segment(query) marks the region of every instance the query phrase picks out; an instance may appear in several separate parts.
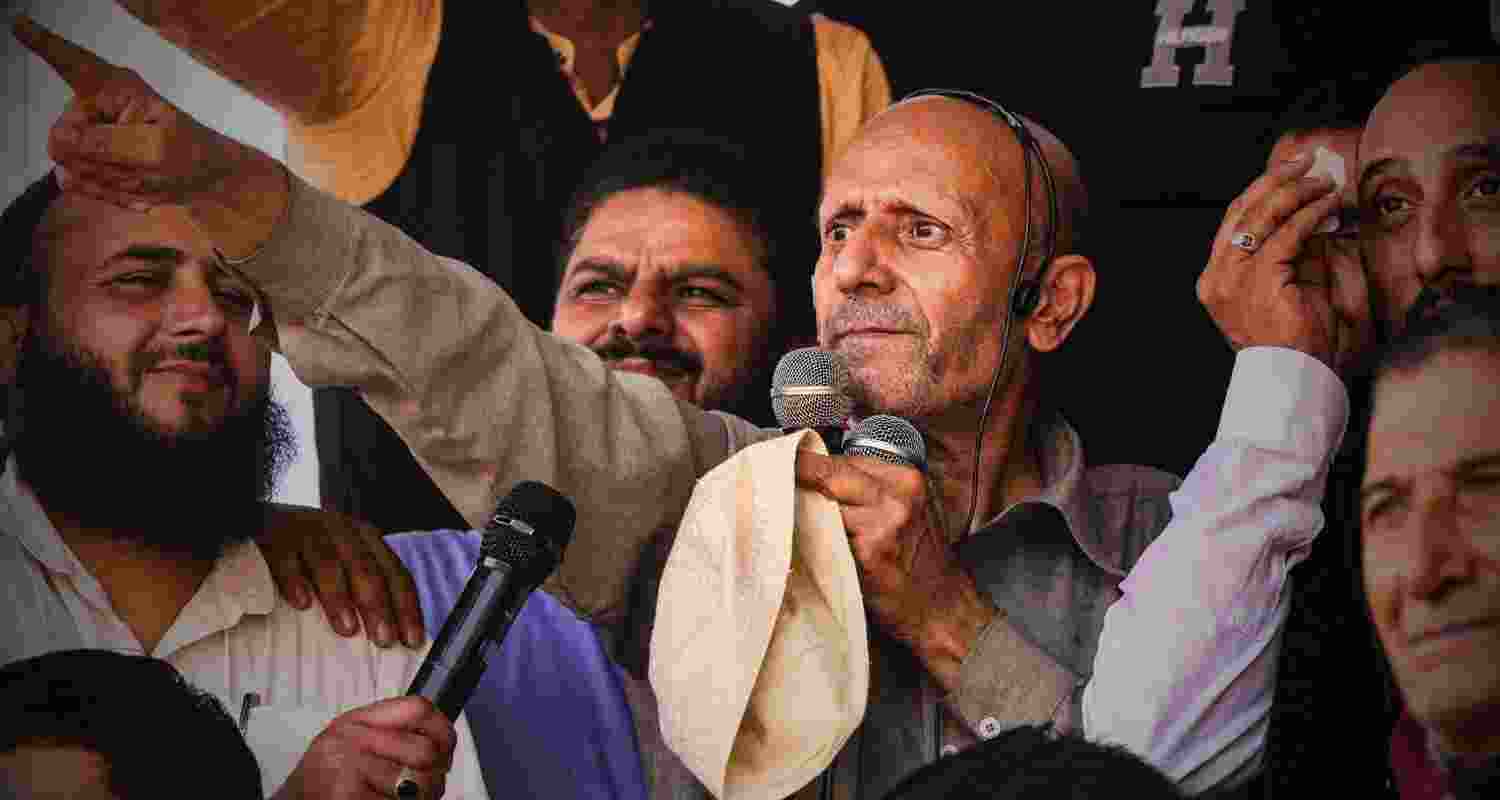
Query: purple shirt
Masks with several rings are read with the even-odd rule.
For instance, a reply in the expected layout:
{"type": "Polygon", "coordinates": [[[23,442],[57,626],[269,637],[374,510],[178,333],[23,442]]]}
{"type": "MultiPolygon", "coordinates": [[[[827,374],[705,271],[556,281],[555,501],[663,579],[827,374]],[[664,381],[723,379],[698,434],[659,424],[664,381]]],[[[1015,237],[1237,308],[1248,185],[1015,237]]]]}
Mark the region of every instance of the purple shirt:
{"type": "MultiPolygon", "coordinates": [[[[476,746],[486,786],[491,797],[526,797],[642,799],[647,795],[633,720],[617,669],[591,627],[543,591],[533,592],[500,646],[488,649],[486,668],[476,690],[464,708],[476,746]]],[[[455,604],[477,560],[481,534],[470,531],[437,531],[391,535],[385,539],[413,575],[429,636],[435,636],[455,604]]]]}

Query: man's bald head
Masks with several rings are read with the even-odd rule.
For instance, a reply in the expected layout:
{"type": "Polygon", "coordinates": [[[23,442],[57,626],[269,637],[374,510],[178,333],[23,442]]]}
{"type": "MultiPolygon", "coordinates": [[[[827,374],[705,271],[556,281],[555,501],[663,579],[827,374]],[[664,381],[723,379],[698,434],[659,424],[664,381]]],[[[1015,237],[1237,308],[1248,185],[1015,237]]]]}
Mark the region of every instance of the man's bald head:
{"type": "MultiPolygon", "coordinates": [[[[1068,147],[1049,129],[1024,115],[1015,114],[1037,145],[1051,175],[1058,205],[1058,228],[1054,255],[1080,252],[1088,208],[1088,196],[1077,159],[1068,147]]],[[[909,104],[936,103],[966,121],[978,147],[989,150],[992,154],[987,162],[992,178],[1000,185],[1005,181],[1001,171],[994,168],[999,159],[1017,160],[1022,152],[1017,136],[1007,121],[975,101],[939,95],[915,95],[899,101],[881,114],[889,114],[909,104]]],[[[1033,249],[1031,254],[1033,261],[1040,256],[1042,245],[1046,240],[1048,220],[1047,189],[1040,169],[1032,155],[1032,201],[1033,249]]],[[[1010,186],[1019,185],[1012,179],[1010,186]]],[[[938,110],[939,115],[949,112],[938,110]]]]}
{"type": "MultiPolygon", "coordinates": [[[[831,168],[818,214],[823,246],[814,280],[820,344],[840,352],[850,364],[856,402],[865,411],[891,413],[937,425],[935,417],[955,413],[972,426],[971,406],[982,401],[1000,364],[1004,330],[1027,339],[1034,351],[1057,348],[1092,300],[1094,277],[1087,260],[1067,253],[1078,244],[1077,222],[1085,205],[1077,163],[1057,138],[1036,124],[1027,123],[1052,171],[1060,205],[1059,242],[1051,264],[1041,265],[1048,201],[1041,171],[1002,118],[968,100],[924,95],[899,102],[869,121],[831,168]],[[1037,308],[1018,325],[1006,326],[1018,255],[1027,239],[1028,218],[1031,224],[1027,278],[1040,276],[1043,286],[1037,308]],[[1027,209],[1027,165],[1031,174],[1030,218],[1027,209]]],[[[1012,370],[1027,359],[1006,362],[1012,370]]]]}

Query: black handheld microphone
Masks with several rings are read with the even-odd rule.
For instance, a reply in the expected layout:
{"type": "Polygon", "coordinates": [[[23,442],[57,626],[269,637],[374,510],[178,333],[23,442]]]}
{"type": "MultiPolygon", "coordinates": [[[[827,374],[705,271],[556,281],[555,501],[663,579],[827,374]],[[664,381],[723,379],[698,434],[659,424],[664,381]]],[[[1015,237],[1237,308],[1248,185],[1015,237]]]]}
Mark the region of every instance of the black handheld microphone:
{"type": "Polygon", "coordinates": [[[555,569],[572,534],[576,516],[572,502],[545,484],[528,481],[518,483],[500,503],[484,531],[478,562],[406,694],[423,696],[454,720],[471,695],[484,668],[485,651],[490,644],[502,641],[531,592],[555,569]]]}
{"type": "Polygon", "coordinates": [[[890,463],[914,467],[925,473],[927,468],[925,446],[925,440],[912,424],[906,420],[892,415],[880,414],[866,418],[846,433],[843,442],[844,455],[857,455],[871,457],[890,463]]]}
{"type": "Polygon", "coordinates": [[[845,423],[852,411],[852,402],[848,394],[849,376],[847,367],[841,356],[833,352],[813,347],[791,350],[779,361],[772,378],[771,400],[773,412],[784,433],[809,428],[817,430],[830,454],[839,454],[842,449],[845,423]]]}

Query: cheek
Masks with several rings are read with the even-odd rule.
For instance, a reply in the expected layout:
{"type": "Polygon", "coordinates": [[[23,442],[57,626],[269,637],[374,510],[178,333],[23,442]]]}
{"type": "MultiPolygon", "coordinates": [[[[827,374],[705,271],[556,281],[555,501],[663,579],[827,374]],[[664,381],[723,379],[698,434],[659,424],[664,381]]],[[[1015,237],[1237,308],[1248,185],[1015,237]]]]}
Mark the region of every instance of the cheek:
{"type": "Polygon", "coordinates": [[[1474,267],[1479,282],[1487,285],[1500,284],[1500,219],[1491,219],[1476,228],[1474,235],[1473,255],[1474,267]]]}
{"type": "Polygon", "coordinates": [[[133,382],[132,361],[147,352],[153,335],[157,328],[153,321],[139,315],[116,313],[106,307],[90,306],[79,306],[64,311],[59,328],[55,332],[78,349],[103,359],[116,388],[122,391],[129,391],[133,382]]]}
{"type": "Polygon", "coordinates": [[[601,340],[607,336],[609,325],[615,318],[617,306],[612,304],[565,303],[558,304],[551,325],[551,332],[564,339],[586,345],[601,340]]]}
{"type": "Polygon", "coordinates": [[[765,343],[754,338],[755,325],[748,315],[731,312],[686,312],[676,316],[676,343],[678,347],[698,352],[704,361],[705,371],[720,375],[734,374],[748,368],[765,343]]]}

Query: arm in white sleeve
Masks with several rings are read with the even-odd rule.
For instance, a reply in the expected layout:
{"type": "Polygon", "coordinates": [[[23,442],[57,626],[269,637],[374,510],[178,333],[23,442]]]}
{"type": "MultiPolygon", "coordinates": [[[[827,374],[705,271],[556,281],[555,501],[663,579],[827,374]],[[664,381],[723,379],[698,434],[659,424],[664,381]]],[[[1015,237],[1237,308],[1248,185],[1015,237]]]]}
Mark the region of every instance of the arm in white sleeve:
{"type": "Polygon", "coordinates": [[[1238,353],[1217,435],[1171,500],[1173,521],[1145,551],[1120,586],[1122,597],[1108,609],[1083,707],[1085,734],[1091,739],[1125,746],[1194,793],[1239,782],[1259,768],[1273,699],[1279,637],[1289,610],[1289,570],[1306,557],[1325,520],[1320,507],[1330,464],[1348,423],[1348,396],[1339,378],[1320,361],[1291,349],[1254,346],[1238,353]]]}

